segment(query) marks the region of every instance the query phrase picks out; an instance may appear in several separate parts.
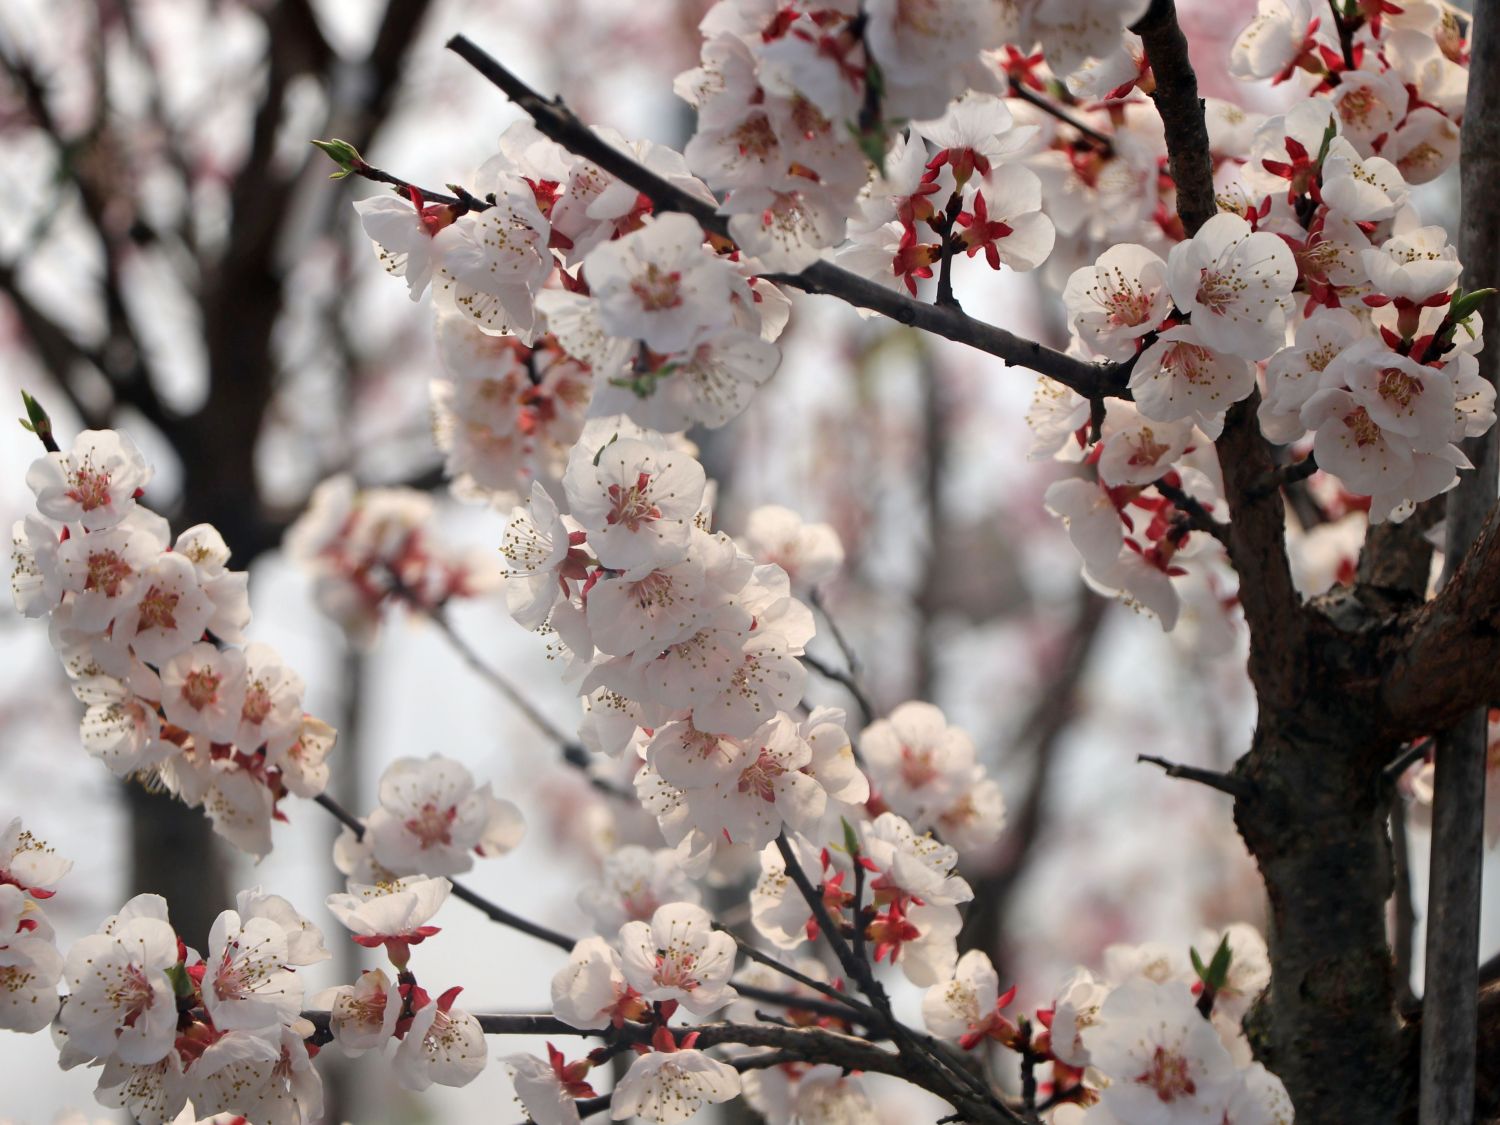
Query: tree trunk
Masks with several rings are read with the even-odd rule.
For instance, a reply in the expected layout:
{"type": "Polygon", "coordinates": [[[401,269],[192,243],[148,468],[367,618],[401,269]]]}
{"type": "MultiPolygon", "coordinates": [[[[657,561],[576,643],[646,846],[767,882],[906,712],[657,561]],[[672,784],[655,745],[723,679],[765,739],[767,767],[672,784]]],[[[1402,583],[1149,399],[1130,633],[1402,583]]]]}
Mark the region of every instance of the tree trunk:
{"type": "MultiPolygon", "coordinates": [[[[1387,830],[1388,791],[1372,761],[1394,757],[1397,746],[1384,746],[1367,725],[1330,708],[1324,713],[1263,717],[1251,751],[1237,771],[1256,785],[1255,795],[1236,802],[1236,822],[1259,865],[1270,899],[1269,947],[1274,981],[1247,1026],[1258,1055],[1284,1082],[1294,1102],[1299,1125],[1380,1125],[1400,1120],[1407,1094],[1391,957],[1386,934],[1386,904],[1393,887],[1393,866],[1387,830]]],[[[1324,699],[1340,687],[1332,680],[1309,684],[1309,695],[1324,699]]]]}

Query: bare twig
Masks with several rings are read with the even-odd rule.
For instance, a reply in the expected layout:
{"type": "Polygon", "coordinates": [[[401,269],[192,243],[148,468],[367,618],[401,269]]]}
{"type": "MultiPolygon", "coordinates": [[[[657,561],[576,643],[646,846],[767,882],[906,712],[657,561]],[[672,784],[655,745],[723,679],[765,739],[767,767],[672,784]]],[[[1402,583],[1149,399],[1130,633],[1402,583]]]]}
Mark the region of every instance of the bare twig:
{"type": "Polygon", "coordinates": [[[875,721],[875,712],[872,704],[859,683],[852,673],[835,668],[809,653],[804,653],[801,657],[802,662],[821,676],[844,687],[854,699],[860,711],[864,724],[868,725],[875,721]]]}
{"type": "MultiPolygon", "coordinates": [[[[476,893],[454,880],[450,880],[453,896],[480,911],[493,921],[568,951],[577,943],[573,938],[519,916],[476,893]]],[[[317,803],[362,839],[365,832],[364,824],[329,795],[324,793],[313,798],[317,803]]]]}
{"type": "Polygon", "coordinates": [[[1113,153],[1113,140],[1109,135],[1085,123],[1066,108],[1054,100],[1043,96],[1012,77],[1009,83],[1009,94],[1028,103],[1067,125],[1094,143],[1105,154],[1113,153]]]}
{"type": "Polygon", "coordinates": [[[1315,457],[1311,452],[1301,459],[1278,467],[1251,487],[1252,496],[1258,498],[1278,488],[1307,479],[1319,470],[1315,457]]]}
{"type": "Polygon", "coordinates": [[[1213,537],[1227,548],[1229,544],[1230,526],[1215,519],[1197,498],[1193,497],[1180,487],[1161,480],[1151,482],[1153,487],[1187,517],[1188,525],[1191,529],[1203,532],[1213,537]]]}
{"type": "Polygon", "coordinates": [[[1240,799],[1247,799],[1254,795],[1255,787],[1249,780],[1217,771],[1175,763],[1157,756],[1140,754],[1136,761],[1160,766],[1169,777],[1193,781],[1240,799]]]}

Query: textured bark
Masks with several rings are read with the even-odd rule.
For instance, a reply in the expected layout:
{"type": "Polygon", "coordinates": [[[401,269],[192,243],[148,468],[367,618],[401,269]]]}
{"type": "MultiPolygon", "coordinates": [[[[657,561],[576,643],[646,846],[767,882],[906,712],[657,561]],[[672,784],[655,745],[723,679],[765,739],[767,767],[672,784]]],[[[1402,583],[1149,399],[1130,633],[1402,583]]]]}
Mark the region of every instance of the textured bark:
{"type": "MultiPolygon", "coordinates": [[[[1406,1094],[1392,961],[1386,938],[1386,901],[1393,888],[1386,822],[1387,794],[1370,765],[1370,755],[1396,749],[1382,745],[1375,732],[1295,712],[1263,724],[1240,771],[1258,786],[1255,797],[1237,802],[1236,823],[1260,866],[1270,901],[1269,943],[1274,982],[1251,1019],[1252,1042],[1260,1058],[1282,1079],[1293,1098],[1300,1125],[1355,1122],[1372,1125],[1396,1121],[1406,1094]],[[1352,729],[1371,741],[1350,739],[1352,729]]],[[[1330,679],[1330,695],[1339,689],[1330,679]]]]}

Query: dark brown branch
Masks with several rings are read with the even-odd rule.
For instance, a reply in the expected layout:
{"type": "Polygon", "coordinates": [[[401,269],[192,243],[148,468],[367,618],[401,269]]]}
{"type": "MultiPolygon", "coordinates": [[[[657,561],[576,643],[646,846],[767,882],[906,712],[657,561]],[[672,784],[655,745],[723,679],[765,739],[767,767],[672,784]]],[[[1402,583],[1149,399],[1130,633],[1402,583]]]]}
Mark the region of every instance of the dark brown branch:
{"type": "Polygon", "coordinates": [[[1264,479],[1253,486],[1252,497],[1257,498],[1273,490],[1307,479],[1319,470],[1313,453],[1309,453],[1300,460],[1277,467],[1264,479]]]}
{"type": "MultiPolygon", "coordinates": [[[[956,309],[918,302],[870,280],[826,263],[818,263],[796,275],[770,275],[770,280],[809,292],[831,295],[853,305],[878,312],[901,323],[961,343],[1055,379],[1085,397],[1121,396],[1126,382],[1118,365],[1091,364],[970,317],[956,309]]],[[[674,186],[602,140],[557,99],[545,99],[472,42],[460,34],[446,44],[531,117],[541,133],[647,196],[657,210],[684,212],[697,220],[704,230],[728,239],[727,219],[713,205],[674,186]]]]}
{"type": "Polygon", "coordinates": [[[1434,498],[1418,504],[1414,513],[1399,525],[1388,521],[1369,527],[1359,557],[1356,578],[1366,602],[1381,597],[1385,604],[1404,609],[1418,605],[1426,599],[1430,581],[1433,546],[1427,533],[1443,516],[1443,498],[1434,498]]]}
{"type": "Polygon", "coordinates": [[[1181,488],[1161,480],[1151,482],[1153,487],[1187,517],[1188,525],[1191,529],[1203,532],[1213,537],[1227,548],[1229,544],[1230,527],[1214,518],[1199,500],[1187,493],[1181,488]]]}
{"type": "Polygon", "coordinates": [[[1113,153],[1113,142],[1110,136],[1084,122],[1059,103],[1036,92],[1022,82],[1013,78],[1009,82],[1009,94],[1030,104],[1068,126],[1092,142],[1105,154],[1113,153]]]}
{"type": "Polygon", "coordinates": [[[1239,799],[1246,799],[1254,795],[1255,787],[1251,782],[1243,778],[1217,771],[1175,763],[1157,756],[1141,754],[1137,758],[1138,762],[1156,765],[1163,769],[1167,776],[1196,782],[1239,799]]]}

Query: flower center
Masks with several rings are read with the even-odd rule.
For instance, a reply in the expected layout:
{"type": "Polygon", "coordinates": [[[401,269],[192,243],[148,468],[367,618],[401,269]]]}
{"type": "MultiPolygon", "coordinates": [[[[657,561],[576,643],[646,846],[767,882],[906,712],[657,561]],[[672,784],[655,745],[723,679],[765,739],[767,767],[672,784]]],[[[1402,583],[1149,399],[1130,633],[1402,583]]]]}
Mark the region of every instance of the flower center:
{"type": "Polygon", "coordinates": [[[1199,345],[1180,343],[1176,343],[1169,348],[1164,358],[1164,366],[1195,387],[1212,381],[1211,367],[1212,357],[1209,350],[1199,345]]]}
{"type": "Polygon", "coordinates": [[[681,293],[681,273],[677,271],[665,271],[655,264],[649,263],[644,273],[631,282],[630,287],[646,311],[660,311],[681,306],[684,302],[681,293]]]}
{"type": "Polygon", "coordinates": [[[608,487],[608,495],[613,506],[606,516],[606,522],[611,525],[623,525],[633,533],[638,531],[641,525],[662,518],[662,511],[652,503],[650,495],[651,479],[649,474],[641,472],[633,485],[625,486],[615,484],[608,487]]]}
{"type": "Polygon", "coordinates": [[[1356,444],[1362,448],[1377,441],[1381,435],[1380,427],[1371,419],[1363,406],[1359,406],[1342,419],[1346,427],[1352,432],[1356,444]]]}
{"type": "Polygon", "coordinates": [[[141,1014],[152,1007],[154,1002],[154,993],[143,969],[132,963],[119,968],[117,977],[106,985],[106,997],[109,1005],[117,1011],[124,1013],[123,1026],[133,1027],[141,1014]]]}
{"type": "Polygon", "coordinates": [[[255,725],[263,723],[271,711],[273,706],[270,694],[262,683],[256,681],[247,690],[242,709],[242,717],[245,722],[255,725]]]}
{"type": "Polygon", "coordinates": [[[186,702],[196,710],[200,711],[216,701],[219,687],[222,677],[210,669],[199,668],[193,670],[186,675],[182,689],[182,695],[186,702]]]}
{"type": "Polygon", "coordinates": [[[404,823],[404,827],[421,841],[424,848],[436,845],[448,845],[452,844],[451,827],[456,817],[456,807],[441,809],[431,803],[423,805],[415,817],[407,819],[404,823]]]}
{"type": "Polygon", "coordinates": [[[90,554],[87,566],[87,576],[84,587],[85,591],[100,591],[110,598],[118,596],[121,584],[135,572],[129,563],[113,550],[107,549],[90,554]]]}
{"type": "Polygon", "coordinates": [[[675,988],[690,992],[699,987],[700,982],[693,974],[696,959],[694,954],[685,952],[672,956],[665,951],[658,951],[656,971],[653,978],[655,983],[663,987],[675,988]]]}
{"type": "Polygon", "coordinates": [[[1130,443],[1135,451],[1127,461],[1131,466],[1157,465],[1163,456],[1170,451],[1170,446],[1156,441],[1152,428],[1144,425],[1130,443]]]}
{"type": "Polygon", "coordinates": [[[776,780],[788,771],[771,756],[766,749],[762,748],[756,761],[741,773],[737,788],[740,793],[753,795],[767,802],[774,802],[776,796],[775,789],[776,780]]]}
{"type": "Polygon", "coordinates": [[[1377,385],[1379,393],[1383,399],[1404,409],[1409,407],[1413,399],[1421,395],[1424,388],[1420,380],[1398,368],[1391,367],[1382,371],[1377,385]]]}
{"type": "Polygon", "coordinates": [[[775,133],[767,117],[763,114],[755,114],[747,119],[736,129],[732,135],[740,155],[763,160],[776,150],[778,144],[775,133]]]}
{"type": "Polygon", "coordinates": [[[1244,287],[1244,283],[1232,272],[1224,273],[1204,267],[1200,272],[1200,284],[1196,294],[1196,302],[1205,309],[1215,315],[1223,315],[1232,308],[1244,287]]]}
{"type": "Polygon", "coordinates": [[[1144,322],[1150,310],[1151,298],[1138,284],[1117,277],[1116,287],[1105,292],[1101,301],[1111,325],[1116,327],[1135,326],[1144,322]]]}
{"type": "Polygon", "coordinates": [[[914,748],[902,744],[901,753],[900,775],[904,783],[911,789],[920,789],[936,779],[939,775],[939,771],[934,764],[934,751],[930,748],[914,748]]]}
{"type": "Polygon", "coordinates": [[[1338,102],[1338,113],[1344,123],[1350,125],[1362,125],[1367,123],[1377,104],[1377,100],[1372,90],[1367,86],[1354,89],[1338,102]]]}
{"type": "Polygon", "coordinates": [[[83,511],[91,511],[111,504],[110,476],[107,472],[99,471],[84,466],[75,469],[71,475],[72,486],[65,495],[80,505],[83,511]]]}
{"type": "Polygon", "coordinates": [[[152,585],[142,600],[139,609],[139,626],[140,630],[151,629],[176,630],[175,609],[182,595],[152,585]]]}
{"type": "Polygon", "coordinates": [[[1136,1078],[1136,1082],[1154,1089],[1160,1101],[1170,1103],[1182,1097],[1191,1097],[1197,1089],[1189,1071],[1189,1062],[1183,1055],[1173,1052],[1162,1046],[1158,1046],[1146,1071],[1136,1078]]]}

